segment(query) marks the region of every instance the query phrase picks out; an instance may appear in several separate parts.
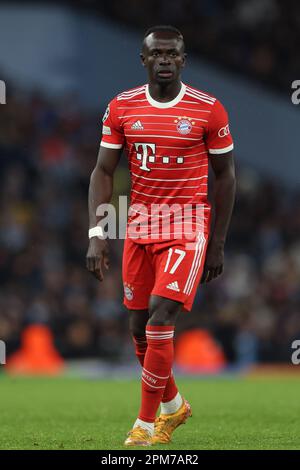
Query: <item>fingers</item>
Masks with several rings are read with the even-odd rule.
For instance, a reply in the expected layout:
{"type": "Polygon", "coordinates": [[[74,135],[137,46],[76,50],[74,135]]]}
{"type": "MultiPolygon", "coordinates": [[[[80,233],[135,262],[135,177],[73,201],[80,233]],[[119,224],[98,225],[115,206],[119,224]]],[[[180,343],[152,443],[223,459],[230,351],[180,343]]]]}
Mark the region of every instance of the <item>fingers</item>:
{"type": "Polygon", "coordinates": [[[202,275],[201,282],[202,283],[207,283],[216,278],[223,272],[223,265],[221,265],[215,268],[211,267],[205,267],[202,275]]]}
{"type": "Polygon", "coordinates": [[[207,283],[211,281],[213,278],[214,280],[215,274],[215,270],[214,268],[210,268],[209,270],[208,268],[208,274],[206,278],[206,281],[205,282],[207,283]]]}
{"type": "Polygon", "coordinates": [[[217,276],[221,275],[223,271],[223,265],[221,265],[220,267],[219,265],[217,276]]]}
{"type": "Polygon", "coordinates": [[[86,257],[86,266],[93,276],[100,281],[104,280],[103,270],[104,266],[107,270],[109,267],[109,252],[106,240],[97,239],[96,237],[91,239],[88,249],[86,257]]]}
{"type": "Polygon", "coordinates": [[[93,273],[95,269],[95,261],[94,257],[87,257],[86,260],[86,266],[89,271],[93,273]]]}
{"type": "Polygon", "coordinates": [[[207,267],[204,267],[204,268],[200,282],[201,284],[206,282],[207,277],[208,273],[208,271],[207,267]]]}
{"type": "Polygon", "coordinates": [[[94,273],[96,278],[100,281],[102,281],[104,277],[103,275],[102,266],[103,256],[97,256],[99,257],[95,257],[95,268],[94,273]]]}
{"type": "Polygon", "coordinates": [[[86,266],[89,271],[100,281],[104,280],[103,279],[102,263],[103,257],[104,256],[94,256],[92,257],[87,257],[86,260],[86,266]]]}

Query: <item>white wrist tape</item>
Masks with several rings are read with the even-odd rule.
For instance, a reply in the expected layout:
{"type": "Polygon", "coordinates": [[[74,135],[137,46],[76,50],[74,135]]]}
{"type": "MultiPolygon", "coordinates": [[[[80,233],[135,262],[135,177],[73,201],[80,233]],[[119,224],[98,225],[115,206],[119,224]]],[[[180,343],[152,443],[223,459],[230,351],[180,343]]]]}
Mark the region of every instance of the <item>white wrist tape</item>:
{"type": "Polygon", "coordinates": [[[94,237],[97,237],[104,238],[104,234],[103,229],[101,226],[98,226],[91,228],[88,233],[90,239],[94,237]]]}

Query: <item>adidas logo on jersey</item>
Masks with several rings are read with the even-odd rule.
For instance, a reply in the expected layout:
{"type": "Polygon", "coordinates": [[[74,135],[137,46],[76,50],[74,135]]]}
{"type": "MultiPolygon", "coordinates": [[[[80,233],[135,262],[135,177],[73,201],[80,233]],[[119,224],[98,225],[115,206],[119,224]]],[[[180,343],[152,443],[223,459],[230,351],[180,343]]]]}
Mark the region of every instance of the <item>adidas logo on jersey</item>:
{"type": "Polygon", "coordinates": [[[131,127],[131,129],[138,130],[144,130],[144,128],[140,120],[136,121],[131,127]]]}
{"type": "Polygon", "coordinates": [[[173,290],[175,291],[180,292],[179,285],[178,287],[178,283],[179,282],[175,281],[171,283],[166,286],[166,288],[171,289],[169,290],[173,290]]]}

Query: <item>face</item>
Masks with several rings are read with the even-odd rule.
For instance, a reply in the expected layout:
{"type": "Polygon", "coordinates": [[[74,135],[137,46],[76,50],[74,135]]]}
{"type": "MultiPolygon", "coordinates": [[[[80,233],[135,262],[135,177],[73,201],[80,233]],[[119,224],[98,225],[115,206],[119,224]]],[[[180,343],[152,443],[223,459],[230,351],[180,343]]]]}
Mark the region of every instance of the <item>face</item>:
{"type": "Polygon", "coordinates": [[[169,32],[155,32],[145,38],[141,55],[143,65],[147,68],[150,82],[156,82],[161,84],[166,83],[170,83],[179,80],[182,68],[184,67],[186,54],[184,52],[184,45],[183,41],[173,34],[169,32]]]}

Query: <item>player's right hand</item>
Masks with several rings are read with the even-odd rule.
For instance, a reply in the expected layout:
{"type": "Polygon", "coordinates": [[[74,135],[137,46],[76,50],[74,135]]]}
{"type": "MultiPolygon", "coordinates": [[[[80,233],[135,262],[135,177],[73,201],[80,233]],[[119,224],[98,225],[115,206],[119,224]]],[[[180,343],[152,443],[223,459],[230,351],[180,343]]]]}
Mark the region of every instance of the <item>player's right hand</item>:
{"type": "Polygon", "coordinates": [[[100,281],[104,280],[103,269],[103,265],[107,269],[109,269],[109,253],[108,244],[106,240],[100,239],[98,237],[94,237],[90,239],[88,250],[86,257],[86,266],[89,271],[100,281]]]}

